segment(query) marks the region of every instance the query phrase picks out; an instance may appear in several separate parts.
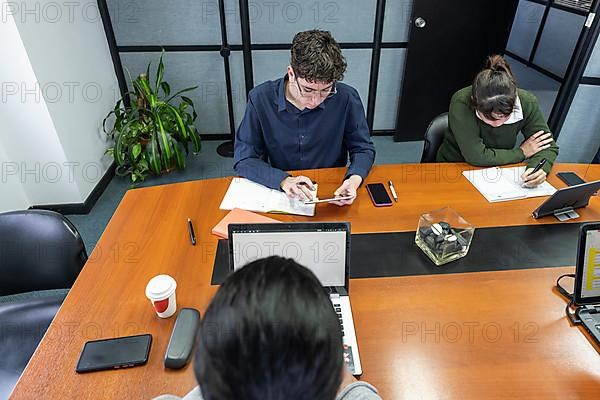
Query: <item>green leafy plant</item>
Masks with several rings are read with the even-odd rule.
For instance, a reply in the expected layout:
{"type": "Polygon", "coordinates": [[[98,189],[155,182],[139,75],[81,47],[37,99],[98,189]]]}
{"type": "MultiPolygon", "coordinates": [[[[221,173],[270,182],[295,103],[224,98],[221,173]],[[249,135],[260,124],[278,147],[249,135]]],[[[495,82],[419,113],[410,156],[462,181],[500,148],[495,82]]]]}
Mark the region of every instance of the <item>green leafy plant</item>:
{"type": "Polygon", "coordinates": [[[192,100],[182,94],[196,89],[198,86],[183,89],[171,95],[170,85],[164,79],[163,51],[157,68],[154,86],[150,83],[150,63],[145,73],[140,74],[132,83],[133,90],[120,99],[104,119],[103,128],[107,135],[115,141],[105,152],[112,155],[117,166],[117,175],[130,175],[133,184],[144,180],[150,173],[160,174],[176,168],[184,170],[191,141],[194,153],[200,152],[201,146],[200,136],[195,126],[197,114],[192,100]],[[114,115],[114,123],[111,129],[107,130],[107,121],[114,115]],[[125,106],[124,98],[129,98],[129,104],[125,106]],[[173,104],[179,99],[178,105],[173,104]]]}

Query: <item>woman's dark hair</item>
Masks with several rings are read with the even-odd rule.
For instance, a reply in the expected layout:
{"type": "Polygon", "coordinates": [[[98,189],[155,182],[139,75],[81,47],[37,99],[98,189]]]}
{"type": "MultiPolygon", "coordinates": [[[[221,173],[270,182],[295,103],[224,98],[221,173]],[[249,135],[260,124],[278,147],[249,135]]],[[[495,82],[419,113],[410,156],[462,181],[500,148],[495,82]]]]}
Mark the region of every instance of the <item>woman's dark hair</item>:
{"type": "Polygon", "coordinates": [[[291,65],[297,76],[305,79],[310,82],[330,82],[342,80],[347,66],[345,59],[342,54],[340,47],[328,31],[314,30],[300,32],[295,35],[292,42],[291,57],[291,65]]]}
{"type": "Polygon", "coordinates": [[[235,400],[314,399],[333,400],[339,388],[343,363],[341,330],[337,316],[325,291],[313,273],[293,260],[275,256],[251,262],[228,277],[219,289],[205,313],[199,333],[194,364],[194,371],[205,400],[235,400]]]}
{"type": "Polygon", "coordinates": [[[511,114],[515,105],[517,94],[517,85],[509,65],[505,59],[499,55],[493,55],[488,57],[486,67],[478,73],[474,80],[472,87],[471,103],[472,107],[478,111],[489,120],[494,120],[499,119],[493,114],[498,114],[506,116],[511,114]]]}

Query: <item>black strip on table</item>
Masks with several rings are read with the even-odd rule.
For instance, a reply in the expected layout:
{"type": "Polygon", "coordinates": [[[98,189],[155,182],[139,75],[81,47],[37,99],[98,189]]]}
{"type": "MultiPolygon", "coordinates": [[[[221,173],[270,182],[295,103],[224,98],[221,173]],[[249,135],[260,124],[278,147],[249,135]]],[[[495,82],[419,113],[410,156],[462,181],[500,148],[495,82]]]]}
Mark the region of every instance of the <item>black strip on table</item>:
{"type": "MultiPolygon", "coordinates": [[[[355,234],[351,238],[350,278],[370,278],[404,276],[506,270],[570,266],[575,265],[577,249],[578,235],[580,223],[566,223],[564,224],[553,224],[482,228],[476,229],[468,254],[463,258],[438,267],[414,244],[415,232],[355,234]]],[[[211,283],[215,285],[222,283],[229,271],[228,241],[219,239],[211,283]]]]}

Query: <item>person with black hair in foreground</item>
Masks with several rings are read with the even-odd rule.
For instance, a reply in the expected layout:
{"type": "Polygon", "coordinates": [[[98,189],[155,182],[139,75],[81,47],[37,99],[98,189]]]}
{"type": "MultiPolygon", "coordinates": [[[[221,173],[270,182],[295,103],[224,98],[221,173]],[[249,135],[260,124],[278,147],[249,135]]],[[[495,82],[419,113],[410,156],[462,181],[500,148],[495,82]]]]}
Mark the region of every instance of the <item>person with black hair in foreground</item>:
{"type": "Polygon", "coordinates": [[[465,162],[477,166],[496,166],[527,161],[527,167],[522,177],[525,186],[536,186],[544,182],[558,154],[559,149],[540,110],[536,97],[531,93],[518,88],[509,64],[499,55],[489,56],[486,67],[475,78],[473,84],[456,92],[451,99],[448,117],[449,127],[438,151],[436,161],[441,162],[465,162]],[[525,139],[519,147],[515,147],[518,133],[523,133],[525,139]],[[547,162],[538,172],[532,173],[536,165],[545,158],[547,162]]]}
{"type": "MultiPolygon", "coordinates": [[[[343,360],[341,331],[337,316],[328,297],[319,281],[311,271],[290,259],[273,256],[252,262],[230,275],[219,289],[205,313],[199,332],[194,362],[194,371],[199,385],[185,396],[185,400],[381,400],[375,388],[367,383],[358,381],[350,375],[343,360]]],[[[179,397],[164,395],[155,400],[173,400],[179,397]]]]}

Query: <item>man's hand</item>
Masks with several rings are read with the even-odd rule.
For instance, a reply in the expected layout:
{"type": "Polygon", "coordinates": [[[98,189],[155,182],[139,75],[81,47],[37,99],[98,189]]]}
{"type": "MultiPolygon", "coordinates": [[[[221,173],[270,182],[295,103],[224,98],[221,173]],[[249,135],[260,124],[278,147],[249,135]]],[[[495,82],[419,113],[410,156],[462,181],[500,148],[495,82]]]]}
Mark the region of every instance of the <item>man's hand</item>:
{"type": "Polygon", "coordinates": [[[521,177],[524,186],[529,187],[534,187],[539,185],[545,181],[547,176],[546,172],[541,169],[536,172],[535,174],[531,174],[534,168],[527,168],[521,177]]]}
{"type": "Polygon", "coordinates": [[[281,189],[287,194],[287,196],[293,199],[306,200],[304,199],[313,200],[311,192],[315,190],[311,179],[305,176],[297,176],[295,177],[288,177],[283,180],[280,184],[281,189]]]}
{"type": "Polygon", "coordinates": [[[338,197],[349,196],[353,196],[353,198],[346,200],[333,201],[330,203],[340,206],[349,205],[353,203],[357,195],[357,190],[362,182],[362,177],[358,175],[352,175],[346,179],[340,187],[334,192],[334,196],[338,197]]]}
{"type": "Polygon", "coordinates": [[[531,136],[520,145],[520,148],[523,152],[526,159],[531,157],[540,151],[550,147],[553,140],[552,134],[548,132],[544,134],[544,131],[540,130],[531,136]]]}

